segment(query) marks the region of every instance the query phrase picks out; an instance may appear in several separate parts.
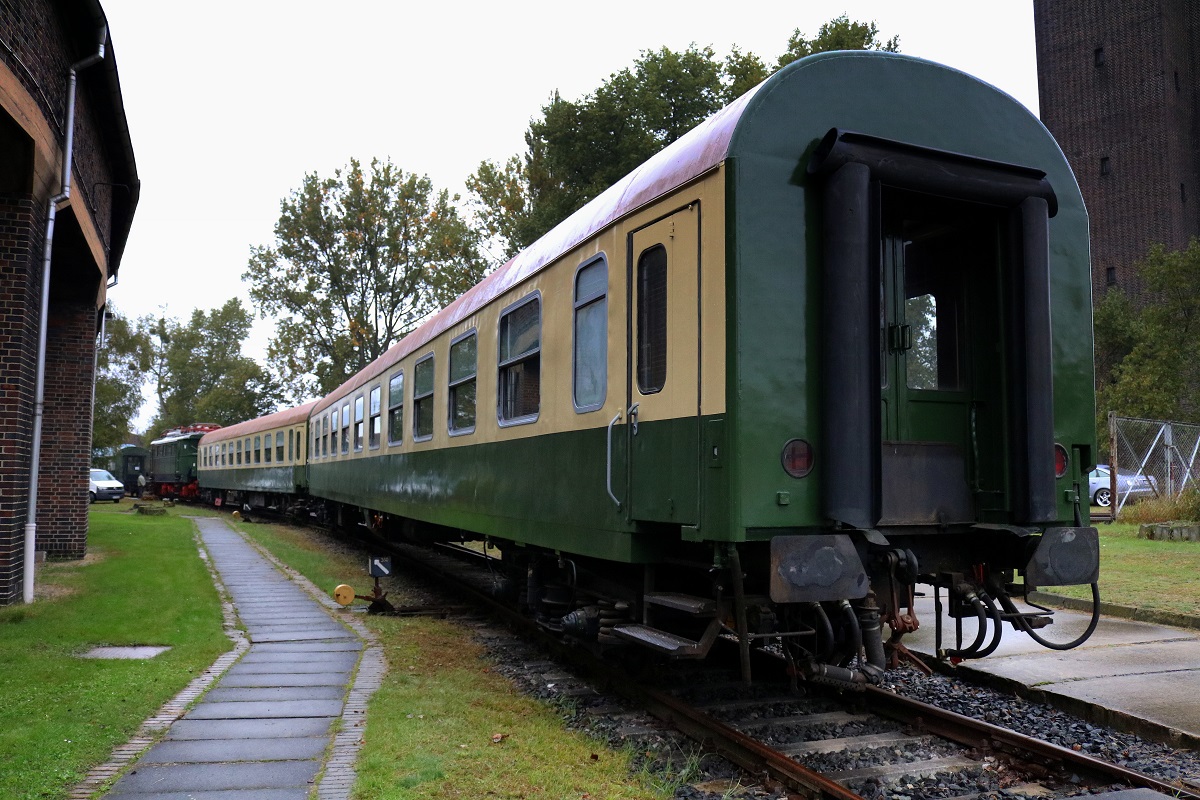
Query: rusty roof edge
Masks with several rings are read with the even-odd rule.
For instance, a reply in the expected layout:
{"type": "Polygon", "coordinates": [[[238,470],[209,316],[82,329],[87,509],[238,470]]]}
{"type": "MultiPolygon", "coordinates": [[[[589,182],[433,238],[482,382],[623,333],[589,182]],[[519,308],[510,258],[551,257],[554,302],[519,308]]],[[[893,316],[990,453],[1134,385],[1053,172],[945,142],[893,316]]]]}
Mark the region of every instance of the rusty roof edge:
{"type": "Polygon", "coordinates": [[[310,411],[317,401],[311,401],[302,405],[286,409],[267,415],[218,429],[205,434],[200,440],[200,444],[205,444],[237,438],[248,433],[260,432],[264,430],[282,427],[307,420],[310,411]]]}

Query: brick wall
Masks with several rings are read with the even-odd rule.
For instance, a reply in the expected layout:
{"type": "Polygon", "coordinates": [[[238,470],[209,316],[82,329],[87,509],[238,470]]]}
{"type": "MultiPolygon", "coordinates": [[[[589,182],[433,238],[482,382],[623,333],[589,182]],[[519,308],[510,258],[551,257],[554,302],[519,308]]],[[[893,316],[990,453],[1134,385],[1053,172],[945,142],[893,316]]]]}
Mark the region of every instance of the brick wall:
{"type": "Polygon", "coordinates": [[[37,343],[37,309],[40,302],[40,282],[33,278],[39,274],[45,223],[44,210],[28,196],[0,195],[0,606],[21,598],[24,549],[23,544],[27,505],[37,343]]]}
{"type": "Polygon", "coordinates": [[[96,311],[92,303],[52,303],[50,308],[47,341],[44,408],[39,479],[37,549],[46,551],[49,558],[83,558],[87,549],[87,522],[92,423],[92,394],[96,333],[96,311]]]}
{"type": "Polygon", "coordinates": [[[1136,263],[1155,242],[1179,249],[1200,232],[1194,186],[1200,166],[1196,148],[1196,9],[1190,0],[1034,0],[1041,117],[1062,148],[1075,173],[1090,216],[1094,296],[1099,297],[1113,284],[1143,302],[1150,301],[1136,273],[1136,263]]]}

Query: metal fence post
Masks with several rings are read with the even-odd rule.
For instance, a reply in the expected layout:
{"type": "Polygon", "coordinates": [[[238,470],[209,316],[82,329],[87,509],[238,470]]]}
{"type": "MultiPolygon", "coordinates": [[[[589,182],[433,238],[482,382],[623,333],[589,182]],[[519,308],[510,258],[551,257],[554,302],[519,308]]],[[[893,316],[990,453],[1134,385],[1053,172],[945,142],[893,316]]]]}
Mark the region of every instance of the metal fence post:
{"type": "Polygon", "coordinates": [[[1116,522],[1118,518],[1119,508],[1117,489],[1117,474],[1119,458],[1118,453],[1117,430],[1117,418],[1115,412],[1110,411],[1108,415],[1109,429],[1109,465],[1110,499],[1109,512],[1111,521],[1116,522]]]}

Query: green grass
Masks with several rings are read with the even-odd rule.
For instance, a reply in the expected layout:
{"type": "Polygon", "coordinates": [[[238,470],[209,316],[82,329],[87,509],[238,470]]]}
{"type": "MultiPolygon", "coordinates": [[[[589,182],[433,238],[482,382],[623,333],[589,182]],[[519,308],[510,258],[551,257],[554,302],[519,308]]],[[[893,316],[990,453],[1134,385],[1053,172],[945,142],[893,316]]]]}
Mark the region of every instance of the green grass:
{"type": "Polygon", "coordinates": [[[128,513],[129,503],[96,505],[90,516],[88,557],[81,561],[51,562],[38,568],[34,603],[0,608],[0,798],[63,798],[93,765],[107,760],[114,748],[130,739],[144,721],[232,645],[222,631],[219,599],[194,543],[192,523],[177,516],[149,517],[128,513]],[[77,657],[95,645],[169,645],[173,649],[151,660],[96,660],[77,657]]]}
{"type": "MultiPolygon", "coordinates": [[[[494,673],[468,632],[451,623],[429,618],[365,617],[365,621],[379,637],[388,665],[387,676],[371,700],[363,748],[356,766],[358,777],[352,797],[358,800],[388,800],[454,797],[475,798],[662,798],[672,796],[669,787],[649,772],[636,773],[634,753],[616,752],[582,734],[566,730],[556,708],[521,694],[503,677],[494,673]]],[[[365,561],[359,554],[331,545],[328,537],[275,525],[242,524],[241,529],[328,592],[339,583],[350,583],[362,595],[370,590],[365,561]]],[[[404,603],[403,587],[392,586],[389,601],[404,603]]]]}
{"type": "MultiPolygon", "coordinates": [[[[1103,524],[1097,526],[1100,536],[1100,592],[1102,601],[1134,607],[1187,615],[1200,615],[1200,542],[1156,541],[1137,538],[1138,525],[1121,523],[1103,524]]],[[[1046,592],[1090,600],[1090,590],[1086,587],[1047,587],[1046,592]]]]}

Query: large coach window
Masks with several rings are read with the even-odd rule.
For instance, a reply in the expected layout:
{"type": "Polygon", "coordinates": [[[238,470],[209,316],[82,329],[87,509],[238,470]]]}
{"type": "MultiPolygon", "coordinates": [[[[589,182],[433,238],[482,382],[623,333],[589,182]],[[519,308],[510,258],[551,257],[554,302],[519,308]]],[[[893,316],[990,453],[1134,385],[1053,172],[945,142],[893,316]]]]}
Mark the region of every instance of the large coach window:
{"type": "Polygon", "coordinates": [[[376,449],[380,446],[381,438],[381,386],[377,385],[371,389],[369,399],[369,448],[376,449]]]}
{"type": "Polygon", "coordinates": [[[341,452],[344,456],[349,454],[350,438],[350,404],[347,402],[342,405],[341,414],[341,452]]]}
{"type": "Polygon", "coordinates": [[[576,275],[574,300],[573,400],[577,411],[587,411],[599,408],[603,405],[606,393],[607,371],[607,263],[602,257],[579,269],[576,275]]]}
{"type": "Polygon", "coordinates": [[[354,448],[355,452],[362,452],[364,441],[364,397],[361,395],[355,398],[354,405],[354,448]]]}
{"type": "Polygon", "coordinates": [[[243,463],[242,460],[242,441],[238,440],[236,443],[235,460],[235,464],[239,466],[243,463]]]}
{"type": "Polygon", "coordinates": [[[499,382],[498,414],[501,424],[531,422],[536,419],[540,404],[540,296],[535,294],[501,315],[499,333],[499,382]]]}
{"type": "Polygon", "coordinates": [[[282,431],[277,431],[275,435],[276,462],[284,462],[284,436],[282,431]]]}
{"type": "Polygon", "coordinates": [[[477,339],[475,330],[451,342],[449,360],[449,431],[453,436],[473,432],[475,427],[476,412],[477,339]]]}
{"type": "Polygon", "coordinates": [[[269,433],[264,436],[263,457],[264,462],[268,463],[272,463],[272,434],[269,433]]]}
{"type": "Polygon", "coordinates": [[[262,459],[261,452],[261,436],[255,436],[254,439],[253,449],[254,459],[253,458],[255,464],[261,463],[262,459]]]}
{"type": "Polygon", "coordinates": [[[388,440],[391,445],[402,441],[403,422],[404,388],[404,374],[401,370],[391,377],[389,383],[388,420],[388,440]]]}
{"type": "Polygon", "coordinates": [[[413,406],[413,426],[414,440],[422,441],[431,438],[433,429],[434,358],[432,353],[416,364],[414,369],[413,406]]]}
{"type": "Polygon", "coordinates": [[[639,390],[643,395],[660,392],[665,384],[667,364],[667,253],[663,245],[656,245],[643,252],[639,258],[637,274],[637,377],[639,390]]]}

